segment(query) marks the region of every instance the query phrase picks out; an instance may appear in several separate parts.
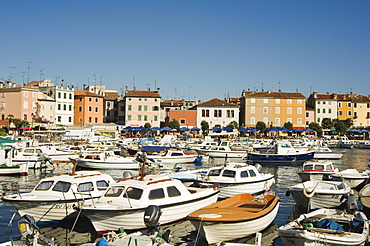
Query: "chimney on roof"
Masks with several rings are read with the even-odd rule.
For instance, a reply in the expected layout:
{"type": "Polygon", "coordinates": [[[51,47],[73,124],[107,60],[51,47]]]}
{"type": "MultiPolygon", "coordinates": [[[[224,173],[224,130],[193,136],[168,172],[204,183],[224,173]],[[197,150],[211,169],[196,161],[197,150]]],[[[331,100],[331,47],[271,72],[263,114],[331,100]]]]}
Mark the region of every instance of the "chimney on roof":
{"type": "Polygon", "coordinates": [[[160,94],[160,87],[159,89],[158,87],[156,92],[159,94],[160,94]]]}
{"type": "Polygon", "coordinates": [[[128,86],[125,86],[125,90],[128,91],[128,86]]]}
{"type": "Polygon", "coordinates": [[[133,90],[136,91],[136,87],[133,87],[133,90]]]}
{"type": "Polygon", "coordinates": [[[317,92],[313,92],[313,98],[317,98],[317,92]]]}
{"type": "Polygon", "coordinates": [[[86,84],[83,84],[83,90],[86,90],[86,84]]]}

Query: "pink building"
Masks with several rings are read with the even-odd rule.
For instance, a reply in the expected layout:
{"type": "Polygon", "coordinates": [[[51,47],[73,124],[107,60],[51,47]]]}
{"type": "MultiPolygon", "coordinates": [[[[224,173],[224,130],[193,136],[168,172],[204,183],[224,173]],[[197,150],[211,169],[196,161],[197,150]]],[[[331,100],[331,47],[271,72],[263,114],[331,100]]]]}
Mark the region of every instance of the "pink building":
{"type": "Polygon", "coordinates": [[[16,86],[16,84],[11,82],[6,82],[4,83],[0,83],[0,99],[1,97],[0,118],[1,120],[5,120],[9,115],[13,115],[15,119],[25,120],[31,122],[34,114],[36,113],[37,105],[38,101],[39,93],[38,89],[28,87],[24,86],[16,86]]]}
{"type": "Polygon", "coordinates": [[[156,91],[149,91],[130,90],[126,87],[125,95],[124,100],[125,113],[124,120],[124,124],[127,126],[143,126],[147,123],[150,123],[151,127],[160,127],[160,98],[159,89],[156,91]]]}

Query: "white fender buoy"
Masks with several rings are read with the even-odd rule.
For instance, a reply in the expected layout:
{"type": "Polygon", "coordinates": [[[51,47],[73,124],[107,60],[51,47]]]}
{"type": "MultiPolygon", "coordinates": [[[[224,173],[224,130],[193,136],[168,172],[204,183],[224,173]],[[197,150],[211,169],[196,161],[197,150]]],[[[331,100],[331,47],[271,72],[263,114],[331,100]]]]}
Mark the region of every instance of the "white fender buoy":
{"type": "Polygon", "coordinates": [[[314,196],[315,192],[315,189],[314,189],[310,192],[307,191],[306,188],[303,188],[303,194],[307,197],[309,198],[314,196]]]}

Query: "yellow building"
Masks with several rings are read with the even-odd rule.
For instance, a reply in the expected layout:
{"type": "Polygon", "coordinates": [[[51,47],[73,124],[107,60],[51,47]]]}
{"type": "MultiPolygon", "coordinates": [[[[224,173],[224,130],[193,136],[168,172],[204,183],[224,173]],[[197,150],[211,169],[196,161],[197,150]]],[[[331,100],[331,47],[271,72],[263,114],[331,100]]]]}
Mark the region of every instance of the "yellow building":
{"type": "Polygon", "coordinates": [[[305,128],[305,114],[306,102],[305,97],[303,94],[296,92],[292,93],[288,92],[256,91],[243,91],[242,93],[240,109],[240,122],[242,126],[249,127],[256,126],[257,122],[262,121],[268,126],[279,127],[283,127],[284,123],[291,122],[295,128],[305,128]]]}

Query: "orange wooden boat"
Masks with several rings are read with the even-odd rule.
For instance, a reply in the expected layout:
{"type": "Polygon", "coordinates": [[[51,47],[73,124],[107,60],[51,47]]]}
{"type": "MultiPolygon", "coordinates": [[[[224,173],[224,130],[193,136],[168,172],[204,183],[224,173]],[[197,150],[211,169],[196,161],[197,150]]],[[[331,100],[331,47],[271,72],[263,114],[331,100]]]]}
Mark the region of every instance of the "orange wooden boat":
{"type": "Polygon", "coordinates": [[[279,208],[279,197],[272,195],[267,195],[263,198],[254,198],[249,192],[244,194],[240,194],[200,209],[194,212],[190,213],[187,217],[201,234],[208,242],[210,244],[231,240],[248,236],[256,233],[264,229],[269,226],[276,216],[279,208]]]}

